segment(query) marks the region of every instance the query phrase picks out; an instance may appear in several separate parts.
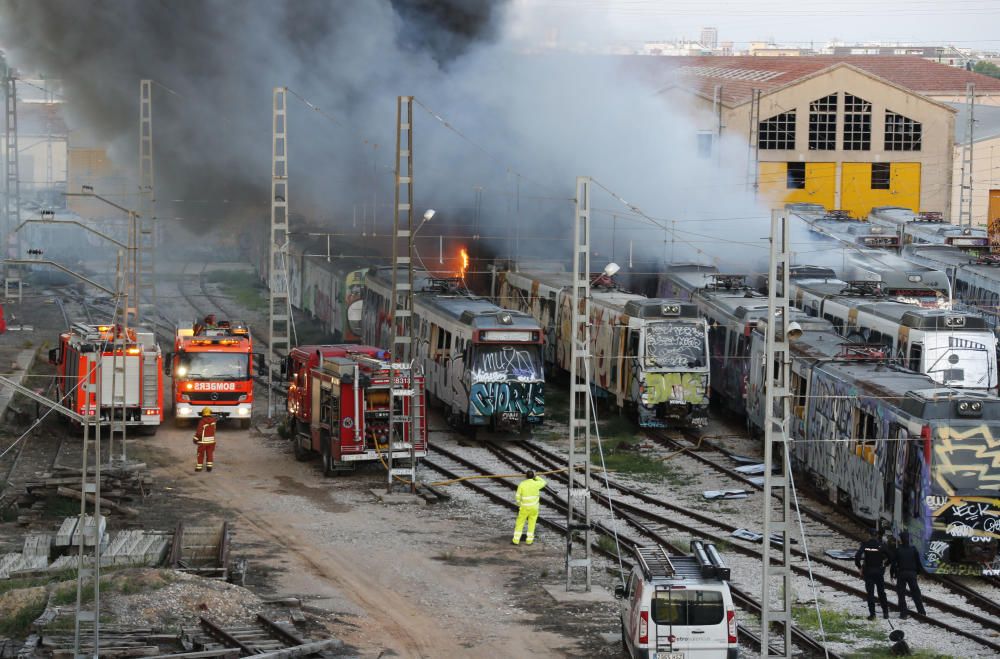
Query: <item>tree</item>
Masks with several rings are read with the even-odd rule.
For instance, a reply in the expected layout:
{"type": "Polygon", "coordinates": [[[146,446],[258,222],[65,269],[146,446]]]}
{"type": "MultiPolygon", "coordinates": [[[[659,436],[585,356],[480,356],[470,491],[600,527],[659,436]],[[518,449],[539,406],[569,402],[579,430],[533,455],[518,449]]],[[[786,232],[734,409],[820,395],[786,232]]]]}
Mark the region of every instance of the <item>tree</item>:
{"type": "Polygon", "coordinates": [[[973,71],[996,78],[1000,78],[1000,66],[988,61],[979,61],[973,66],[973,71]]]}

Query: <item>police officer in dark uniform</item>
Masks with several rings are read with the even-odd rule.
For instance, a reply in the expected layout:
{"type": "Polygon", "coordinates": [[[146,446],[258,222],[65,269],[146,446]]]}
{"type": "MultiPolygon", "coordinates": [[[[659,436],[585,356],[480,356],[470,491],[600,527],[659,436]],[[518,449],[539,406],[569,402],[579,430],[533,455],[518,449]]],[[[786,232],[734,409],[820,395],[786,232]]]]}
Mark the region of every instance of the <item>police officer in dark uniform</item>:
{"type": "Polygon", "coordinates": [[[869,614],[869,620],[875,620],[875,592],[877,588],[880,605],[885,619],[889,618],[887,597],[885,591],[884,574],[885,566],[891,562],[891,558],[882,543],[877,529],[871,528],[869,539],[862,543],[855,554],[855,564],[862,574],[865,584],[869,614]]]}
{"type": "Polygon", "coordinates": [[[896,588],[898,603],[901,612],[900,619],[908,618],[908,613],[905,596],[908,589],[917,611],[921,615],[925,614],[922,598],[917,579],[917,575],[921,568],[921,562],[918,550],[910,544],[910,534],[905,530],[900,533],[899,538],[900,542],[894,553],[890,573],[896,581],[896,588]]]}

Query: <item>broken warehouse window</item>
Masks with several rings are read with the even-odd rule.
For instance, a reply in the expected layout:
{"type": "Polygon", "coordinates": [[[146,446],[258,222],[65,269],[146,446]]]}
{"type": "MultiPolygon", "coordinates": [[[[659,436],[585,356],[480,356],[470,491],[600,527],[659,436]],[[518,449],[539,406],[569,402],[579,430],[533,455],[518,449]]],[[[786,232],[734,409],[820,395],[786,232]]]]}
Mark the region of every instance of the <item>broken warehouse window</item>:
{"type": "Polygon", "coordinates": [[[871,108],[871,103],[865,100],[850,94],[845,94],[844,137],[843,150],[868,151],[871,147],[871,129],[872,125],[871,108]]]}
{"type": "Polygon", "coordinates": [[[795,131],[796,113],[794,109],[759,122],[758,144],[760,149],[779,150],[790,150],[795,148],[795,131]]]}
{"type": "Polygon", "coordinates": [[[805,163],[801,162],[788,162],[787,167],[786,189],[805,189],[805,163]]]}
{"type": "Polygon", "coordinates": [[[836,132],[837,104],[838,94],[832,94],[823,98],[810,102],[809,131],[809,150],[834,150],[836,142],[836,132]]]}
{"type": "Polygon", "coordinates": [[[899,114],[886,110],[885,117],[885,151],[921,151],[922,127],[921,123],[899,114]]]}
{"type": "Polygon", "coordinates": [[[890,163],[872,163],[871,174],[871,190],[890,190],[890,163]]]}

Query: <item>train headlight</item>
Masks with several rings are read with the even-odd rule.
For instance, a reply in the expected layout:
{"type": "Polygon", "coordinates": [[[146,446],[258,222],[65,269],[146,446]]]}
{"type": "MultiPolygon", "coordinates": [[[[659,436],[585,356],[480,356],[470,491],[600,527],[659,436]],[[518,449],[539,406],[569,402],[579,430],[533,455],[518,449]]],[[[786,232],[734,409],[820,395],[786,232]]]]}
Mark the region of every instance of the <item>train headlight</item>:
{"type": "Polygon", "coordinates": [[[982,414],[982,410],[983,406],[981,401],[972,401],[965,400],[957,402],[956,411],[958,416],[967,417],[980,417],[982,414]]]}

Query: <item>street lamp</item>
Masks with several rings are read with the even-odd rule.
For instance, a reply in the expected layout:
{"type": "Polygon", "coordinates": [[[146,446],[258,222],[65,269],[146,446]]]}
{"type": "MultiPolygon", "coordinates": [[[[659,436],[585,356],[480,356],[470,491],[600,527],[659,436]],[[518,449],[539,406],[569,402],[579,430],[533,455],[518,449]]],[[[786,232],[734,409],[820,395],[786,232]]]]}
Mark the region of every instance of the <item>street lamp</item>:
{"type": "Polygon", "coordinates": [[[423,215],[423,219],[409,236],[409,246],[410,252],[416,255],[417,259],[425,270],[427,269],[420,256],[415,244],[415,237],[418,231],[428,222],[433,218],[436,213],[435,209],[427,209],[423,215]]]}

